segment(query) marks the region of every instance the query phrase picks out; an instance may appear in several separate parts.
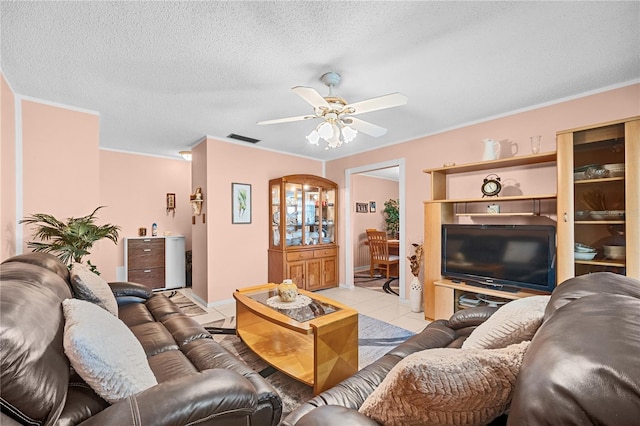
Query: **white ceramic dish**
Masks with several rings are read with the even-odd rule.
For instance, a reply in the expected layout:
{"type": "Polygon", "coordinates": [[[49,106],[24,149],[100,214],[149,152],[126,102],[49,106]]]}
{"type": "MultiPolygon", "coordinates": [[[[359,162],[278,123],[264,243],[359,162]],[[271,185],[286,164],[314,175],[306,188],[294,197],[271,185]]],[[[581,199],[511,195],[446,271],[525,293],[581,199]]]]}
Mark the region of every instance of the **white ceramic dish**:
{"type": "Polygon", "coordinates": [[[590,211],[588,210],[579,210],[575,212],[575,220],[588,220],[590,216],[590,211]]]}
{"type": "Polygon", "coordinates": [[[605,257],[610,258],[608,259],[618,260],[625,259],[626,255],[626,250],[625,246],[610,246],[605,245],[603,248],[605,257]]]}
{"type": "Polygon", "coordinates": [[[625,215],[625,210],[607,210],[605,211],[591,211],[590,214],[591,219],[596,220],[622,220],[625,215]]]}
{"type": "Polygon", "coordinates": [[[601,167],[608,170],[619,171],[624,171],[625,169],[625,163],[614,163],[612,164],[606,164],[601,167]]]}
{"type": "Polygon", "coordinates": [[[623,177],[625,173],[625,164],[623,163],[616,163],[614,164],[606,164],[602,166],[603,168],[604,169],[609,171],[609,177],[623,177]]]}
{"type": "Polygon", "coordinates": [[[588,253],[592,253],[597,252],[595,248],[584,244],[578,243],[574,243],[574,251],[577,252],[588,253]]]}
{"type": "Polygon", "coordinates": [[[596,252],[574,252],[574,256],[575,260],[591,260],[596,256],[596,252]]]}

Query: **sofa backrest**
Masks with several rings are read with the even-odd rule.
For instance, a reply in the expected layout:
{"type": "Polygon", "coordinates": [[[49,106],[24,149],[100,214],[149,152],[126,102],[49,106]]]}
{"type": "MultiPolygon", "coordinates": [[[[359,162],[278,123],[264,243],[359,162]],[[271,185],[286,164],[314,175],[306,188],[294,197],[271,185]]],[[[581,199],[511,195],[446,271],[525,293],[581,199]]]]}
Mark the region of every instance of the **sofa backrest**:
{"type": "Polygon", "coordinates": [[[0,390],[0,408],[4,414],[24,424],[54,424],[64,406],[69,382],[70,366],[63,349],[64,320],[61,303],[64,299],[73,297],[68,283],[64,278],[66,267],[53,256],[40,253],[22,255],[25,261],[20,261],[20,256],[9,259],[0,266],[0,370],[2,386],[0,390]]]}
{"type": "Polygon", "coordinates": [[[545,314],[545,320],[534,337],[525,355],[518,377],[509,413],[508,425],[561,424],[608,424],[625,425],[638,424],[640,401],[640,364],[638,356],[640,352],[640,281],[611,273],[596,273],[570,279],[554,290],[545,314]]]}

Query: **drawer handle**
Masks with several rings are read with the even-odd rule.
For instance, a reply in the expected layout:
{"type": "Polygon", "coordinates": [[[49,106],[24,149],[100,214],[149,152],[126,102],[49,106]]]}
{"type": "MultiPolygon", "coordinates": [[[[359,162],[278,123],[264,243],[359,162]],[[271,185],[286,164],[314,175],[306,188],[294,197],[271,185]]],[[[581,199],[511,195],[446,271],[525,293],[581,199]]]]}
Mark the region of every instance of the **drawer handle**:
{"type": "Polygon", "coordinates": [[[152,250],[150,249],[144,249],[144,252],[149,252],[152,250]]]}
{"type": "Polygon", "coordinates": [[[151,273],[151,270],[144,270],[144,273],[151,273]]]}
{"type": "Polygon", "coordinates": [[[151,239],[145,239],[142,241],[147,242],[151,242],[151,239]]]}
{"type": "Polygon", "coordinates": [[[299,258],[303,258],[304,256],[305,255],[301,254],[300,253],[299,258]]]}

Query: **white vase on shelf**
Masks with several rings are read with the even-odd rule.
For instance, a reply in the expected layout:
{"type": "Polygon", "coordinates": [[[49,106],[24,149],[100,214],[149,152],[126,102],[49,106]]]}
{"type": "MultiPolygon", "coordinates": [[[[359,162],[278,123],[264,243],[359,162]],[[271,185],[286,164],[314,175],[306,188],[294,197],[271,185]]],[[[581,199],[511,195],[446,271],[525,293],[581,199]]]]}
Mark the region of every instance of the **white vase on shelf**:
{"type": "Polygon", "coordinates": [[[412,279],[410,286],[410,303],[412,312],[423,312],[423,287],[421,282],[418,277],[414,276],[412,279]]]}

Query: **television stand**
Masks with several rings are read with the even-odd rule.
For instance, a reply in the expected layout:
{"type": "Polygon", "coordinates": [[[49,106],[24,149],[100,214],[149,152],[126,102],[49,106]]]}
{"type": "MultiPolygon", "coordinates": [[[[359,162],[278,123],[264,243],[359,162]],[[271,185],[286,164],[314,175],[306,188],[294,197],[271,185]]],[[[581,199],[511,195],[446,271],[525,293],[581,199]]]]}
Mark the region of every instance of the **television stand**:
{"type": "Polygon", "coordinates": [[[435,294],[435,319],[447,319],[457,311],[463,309],[474,306],[499,306],[512,300],[528,297],[549,294],[540,292],[518,290],[515,292],[508,292],[482,286],[476,286],[470,285],[465,282],[455,282],[448,279],[434,280],[435,294]],[[476,304],[470,296],[475,295],[480,302],[476,304]],[[463,299],[461,304],[460,298],[463,299]]]}

